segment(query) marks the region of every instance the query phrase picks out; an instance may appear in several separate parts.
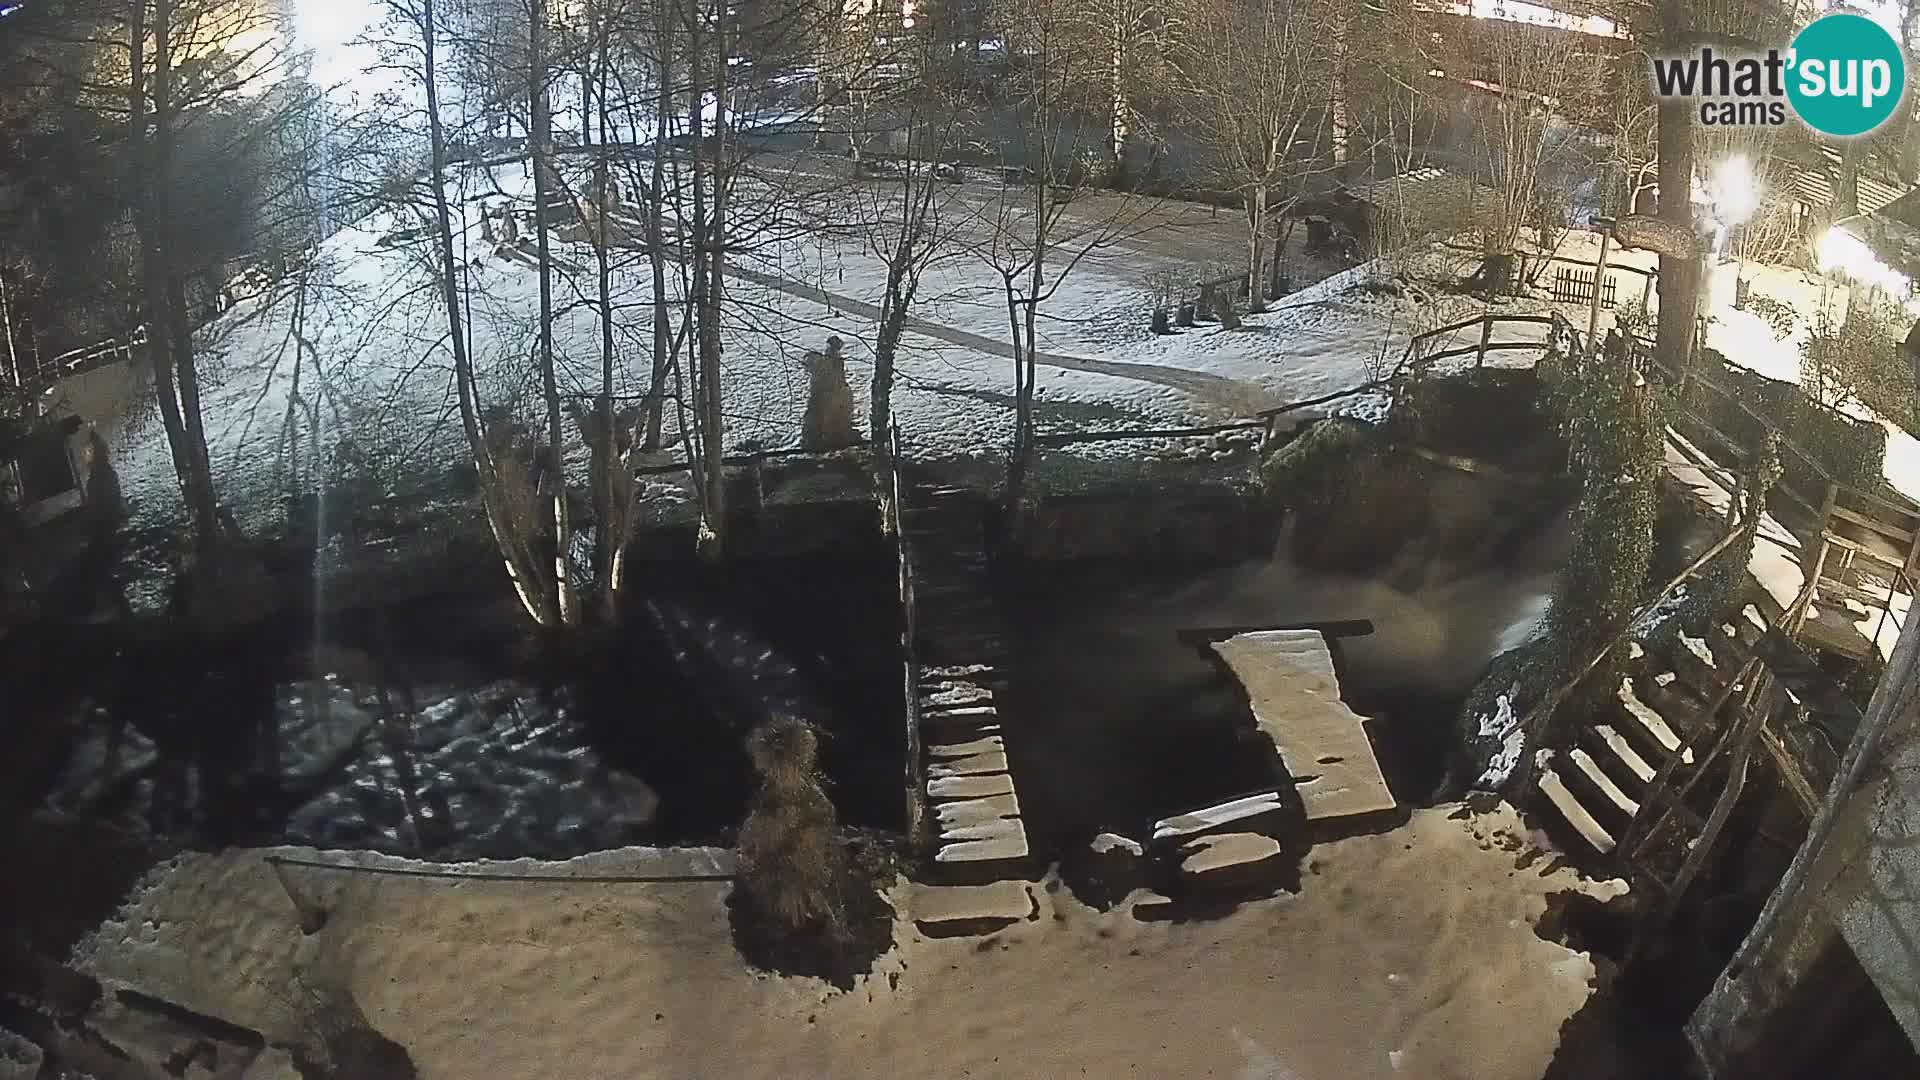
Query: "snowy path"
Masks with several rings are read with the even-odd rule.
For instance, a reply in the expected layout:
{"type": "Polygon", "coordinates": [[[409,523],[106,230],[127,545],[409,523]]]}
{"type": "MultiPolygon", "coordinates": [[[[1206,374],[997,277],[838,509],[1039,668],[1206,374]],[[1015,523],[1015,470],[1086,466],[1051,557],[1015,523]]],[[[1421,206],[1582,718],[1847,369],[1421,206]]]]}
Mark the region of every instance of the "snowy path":
{"type": "MultiPolygon", "coordinates": [[[[1160,364],[1101,360],[1070,356],[1039,350],[1033,356],[1037,364],[1067,370],[1092,373],[1152,383],[1176,389],[1235,412],[1252,412],[1276,402],[1271,394],[1252,382],[1160,364]]],[[[882,311],[873,304],[789,278],[728,265],[726,274],[802,299],[819,303],[834,311],[843,311],[878,321],[882,311]]],[[[904,325],[912,333],[1011,360],[1015,352],[1008,342],[911,316],[904,325]]]]}

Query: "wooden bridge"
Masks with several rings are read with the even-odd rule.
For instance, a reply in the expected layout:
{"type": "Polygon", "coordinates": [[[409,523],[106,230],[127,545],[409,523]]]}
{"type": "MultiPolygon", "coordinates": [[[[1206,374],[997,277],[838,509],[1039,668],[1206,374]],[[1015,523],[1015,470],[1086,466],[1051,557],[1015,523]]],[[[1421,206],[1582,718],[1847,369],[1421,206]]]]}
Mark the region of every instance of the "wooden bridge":
{"type": "Polygon", "coordinates": [[[31,363],[21,362],[20,382],[30,390],[40,392],[65,379],[117,364],[131,363],[140,356],[139,350],[148,343],[144,324],[125,337],[108,339],[50,357],[40,358],[31,363]]]}

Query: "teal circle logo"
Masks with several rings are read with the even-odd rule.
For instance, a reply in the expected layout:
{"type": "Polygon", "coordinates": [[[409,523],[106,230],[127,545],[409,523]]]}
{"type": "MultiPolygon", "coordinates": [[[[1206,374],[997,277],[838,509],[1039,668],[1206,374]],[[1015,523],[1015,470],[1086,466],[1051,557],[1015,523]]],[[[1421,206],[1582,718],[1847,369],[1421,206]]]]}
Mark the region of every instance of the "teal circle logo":
{"type": "Polygon", "coordinates": [[[1890,118],[1905,92],[1906,72],[1901,50],[1887,29],[1865,16],[1844,13],[1827,15],[1811,23],[1795,37],[1788,63],[1787,93],[1791,105],[1804,122],[1817,131],[1834,137],[1858,136],[1872,131],[1890,118]]]}

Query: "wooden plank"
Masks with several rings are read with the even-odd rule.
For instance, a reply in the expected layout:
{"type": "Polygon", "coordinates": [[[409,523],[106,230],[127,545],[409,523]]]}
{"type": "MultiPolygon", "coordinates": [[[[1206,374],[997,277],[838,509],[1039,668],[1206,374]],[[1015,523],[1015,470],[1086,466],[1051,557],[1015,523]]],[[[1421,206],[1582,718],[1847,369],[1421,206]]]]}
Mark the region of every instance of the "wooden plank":
{"type": "Polygon", "coordinates": [[[1858,542],[1831,532],[1823,533],[1823,539],[1835,547],[1850,551],[1858,556],[1863,556],[1892,570],[1901,570],[1904,564],[1900,556],[1887,554],[1875,550],[1858,542]]]}
{"type": "Polygon", "coordinates": [[[1155,841],[1194,835],[1226,825],[1282,810],[1283,804],[1278,791],[1265,792],[1186,812],[1155,823],[1152,836],[1155,841]]]}
{"type": "Polygon", "coordinates": [[[1578,801],[1555,770],[1550,765],[1540,776],[1539,788],[1568,823],[1600,854],[1610,854],[1615,848],[1615,839],[1578,801]]]}
{"type": "Polygon", "coordinates": [[[1830,578],[1822,578],[1819,583],[1817,589],[1821,599],[1830,603],[1837,600],[1850,599],[1866,607],[1870,612],[1886,608],[1890,599],[1885,595],[1876,595],[1851,584],[1830,578]]]}
{"type": "Polygon", "coordinates": [[[1915,540],[1915,530],[1898,526],[1837,505],[1832,509],[1833,516],[1839,519],[1876,532],[1904,545],[1909,545],[1915,540]]]}
{"type": "Polygon", "coordinates": [[[1799,764],[1776,732],[1769,727],[1763,726],[1760,732],[1760,742],[1775,765],[1776,771],[1802,811],[1810,818],[1818,811],[1821,801],[1799,764]]]}
{"type": "Polygon", "coordinates": [[[1602,724],[1595,726],[1594,730],[1601,740],[1632,774],[1644,783],[1651,783],[1655,775],[1655,770],[1620,734],[1609,725],[1602,724]]]}
{"type": "Polygon", "coordinates": [[[1639,803],[1626,794],[1584,749],[1574,748],[1569,756],[1581,773],[1619,809],[1631,817],[1637,814],[1640,808],[1639,803]]]}
{"type": "Polygon", "coordinates": [[[1753,645],[1753,655],[1759,658],[1766,668],[1823,726],[1851,733],[1861,721],[1861,711],[1832,678],[1785,634],[1777,630],[1771,630],[1753,645]]]}
{"type": "MultiPolygon", "coordinates": [[[[1617,696],[1627,713],[1660,745],[1670,752],[1679,752],[1682,744],[1678,736],[1657,712],[1640,700],[1634,690],[1630,679],[1623,678],[1617,696]]],[[[1691,752],[1689,748],[1685,761],[1691,764],[1691,752]]]]}

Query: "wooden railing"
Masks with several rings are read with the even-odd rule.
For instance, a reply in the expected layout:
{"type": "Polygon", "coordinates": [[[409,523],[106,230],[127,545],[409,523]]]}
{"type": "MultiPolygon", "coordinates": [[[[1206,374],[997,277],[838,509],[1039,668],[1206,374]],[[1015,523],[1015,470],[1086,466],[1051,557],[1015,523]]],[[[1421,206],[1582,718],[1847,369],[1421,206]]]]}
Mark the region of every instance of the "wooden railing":
{"type": "Polygon", "coordinates": [[[1408,374],[1420,374],[1437,362],[1473,355],[1476,370],[1483,369],[1488,353],[1509,351],[1538,350],[1544,354],[1560,350],[1577,356],[1584,349],[1583,334],[1557,312],[1541,315],[1509,315],[1491,312],[1418,333],[1408,343],[1398,364],[1387,375],[1356,386],[1256,412],[1265,428],[1267,441],[1271,443],[1279,417],[1293,412],[1368,393],[1386,390],[1408,374]],[[1504,340],[1496,337],[1496,329],[1501,326],[1544,325],[1550,328],[1546,340],[1504,340]],[[1432,342],[1478,329],[1478,339],[1475,343],[1429,351],[1432,342]]]}
{"type": "Polygon", "coordinates": [[[1263,420],[1244,420],[1213,425],[1157,429],[1123,429],[1107,431],[1046,433],[1035,435],[1033,440],[1035,447],[1057,447],[1081,443],[1195,437],[1201,437],[1255,429],[1264,429],[1269,425],[1263,420]]]}
{"type": "Polygon", "coordinates": [[[884,474],[881,483],[882,498],[886,501],[882,519],[895,543],[898,594],[900,603],[904,709],[906,722],[904,783],[905,799],[905,832],[911,844],[919,844],[925,836],[924,772],[919,695],[919,666],[917,656],[917,607],[913,556],[904,525],[903,485],[901,476],[902,448],[900,430],[896,421],[888,431],[884,474]]]}
{"type": "Polygon", "coordinates": [[[134,355],[133,350],[148,343],[144,324],[124,338],[110,339],[42,359],[35,365],[21,373],[26,382],[33,385],[43,385],[118,363],[130,362],[134,355]]]}

